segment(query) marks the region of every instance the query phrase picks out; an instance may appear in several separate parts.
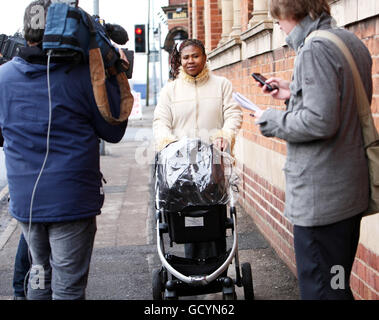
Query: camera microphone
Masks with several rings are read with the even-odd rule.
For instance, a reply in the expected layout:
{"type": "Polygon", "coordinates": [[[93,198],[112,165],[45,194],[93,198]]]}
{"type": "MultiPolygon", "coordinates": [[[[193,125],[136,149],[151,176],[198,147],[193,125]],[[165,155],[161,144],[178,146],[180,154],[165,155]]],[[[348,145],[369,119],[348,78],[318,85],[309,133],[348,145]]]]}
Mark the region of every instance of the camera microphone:
{"type": "Polygon", "coordinates": [[[112,24],[106,23],[105,26],[106,32],[110,39],[114,41],[116,43],[120,45],[123,45],[127,43],[129,39],[127,31],[122,27],[121,26],[116,24],[112,24]]]}

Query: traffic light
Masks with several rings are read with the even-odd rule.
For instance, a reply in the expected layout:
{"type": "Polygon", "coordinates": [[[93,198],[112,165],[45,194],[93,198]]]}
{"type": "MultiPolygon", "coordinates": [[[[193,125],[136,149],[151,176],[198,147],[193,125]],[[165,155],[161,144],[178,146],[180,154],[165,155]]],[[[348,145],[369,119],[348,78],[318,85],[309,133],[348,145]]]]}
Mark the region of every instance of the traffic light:
{"type": "Polygon", "coordinates": [[[135,52],[138,53],[146,53],[146,36],[145,25],[135,25],[134,31],[135,29],[135,52]]]}

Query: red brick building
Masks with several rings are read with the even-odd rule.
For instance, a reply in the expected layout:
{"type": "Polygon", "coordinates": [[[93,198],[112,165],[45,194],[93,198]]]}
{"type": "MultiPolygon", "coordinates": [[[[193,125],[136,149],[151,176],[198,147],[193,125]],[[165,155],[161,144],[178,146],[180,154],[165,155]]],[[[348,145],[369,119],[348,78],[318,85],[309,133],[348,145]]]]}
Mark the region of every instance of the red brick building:
{"type": "Polygon", "coordinates": [[[168,27],[169,31],[166,37],[164,45],[164,49],[170,53],[175,43],[175,40],[183,40],[188,38],[190,27],[190,22],[188,9],[188,5],[186,0],[170,0],[168,6],[161,8],[165,13],[167,17],[168,27]]]}
{"type": "MultiPolygon", "coordinates": [[[[268,77],[275,76],[290,80],[293,72],[295,53],[285,45],[285,36],[273,22],[268,11],[269,0],[179,0],[170,2],[170,6],[185,6],[188,14],[187,19],[180,25],[179,20],[170,22],[174,28],[182,27],[190,37],[197,38],[205,43],[211,68],[214,73],[224,76],[231,80],[235,90],[243,94],[263,108],[270,107],[284,109],[283,103],[263,94],[249,74],[259,72],[268,77]]],[[[236,144],[236,153],[237,165],[242,181],[240,196],[240,203],[253,219],[263,234],[270,242],[277,253],[296,275],[296,268],[293,244],[293,228],[290,222],[283,216],[285,196],[285,182],[282,170],[286,154],[286,146],[284,141],[274,138],[266,138],[262,136],[251,117],[245,111],[243,123],[236,144]]],[[[374,88],[372,107],[375,122],[379,130],[379,8],[377,0],[330,0],[332,14],[339,25],[352,31],[364,42],[371,52],[373,60],[373,68],[372,72],[374,88]]],[[[379,214],[362,219],[360,242],[351,279],[352,289],[357,299],[379,300],[379,214]]]]}

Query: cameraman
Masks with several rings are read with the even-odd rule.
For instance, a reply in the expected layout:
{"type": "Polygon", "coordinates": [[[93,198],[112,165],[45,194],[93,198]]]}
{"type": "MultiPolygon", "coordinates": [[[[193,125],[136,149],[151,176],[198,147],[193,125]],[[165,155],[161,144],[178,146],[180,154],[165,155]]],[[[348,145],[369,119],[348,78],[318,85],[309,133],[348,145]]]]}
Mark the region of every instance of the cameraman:
{"type": "MultiPolygon", "coordinates": [[[[46,17],[50,1],[38,0],[31,3],[26,9],[24,17],[24,36],[28,43],[27,47],[22,48],[18,57],[0,67],[0,126],[5,140],[4,144],[10,197],[10,212],[20,223],[31,252],[32,266],[29,278],[28,299],[84,299],[96,228],[96,215],[100,214],[104,199],[102,189],[99,152],[99,138],[112,143],[119,142],[123,137],[127,123],[116,126],[109,125],[99,113],[94,97],[88,65],[50,64],[50,82],[52,114],[50,135],[48,135],[49,123],[49,98],[47,80],[47,57],[41,47],[44,30],[33,28],[33,22],[42,9],[46,17]],[[30,213],[32,193],[38,181],[31,213],[30,213]],[[39,180],[38,177],[46,156],[47,162],[39,180]]],[[[116,79],[110,78],[107,82],[107,91],[112,111],[115,117],[119,114],[120,94],[116,79]]]]}

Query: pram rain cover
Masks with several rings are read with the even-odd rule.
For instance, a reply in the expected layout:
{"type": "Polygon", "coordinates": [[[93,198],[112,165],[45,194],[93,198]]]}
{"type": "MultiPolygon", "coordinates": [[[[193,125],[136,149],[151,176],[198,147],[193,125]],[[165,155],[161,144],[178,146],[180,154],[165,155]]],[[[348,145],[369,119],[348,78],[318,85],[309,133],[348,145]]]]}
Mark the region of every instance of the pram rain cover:
{"type": "Polygon", "coordinates": [[[185,138],[170,144],[156,155],[155,171],[156,179],[155,183],[156,201],[156,208],[171,211],[179,211],[189,206],[207,206],[225,204],[229,203],[230,195],[230,185],[235,192],[237,190],[238,178],[233,171],[234,158],[229,153],[221,151],[212,145],[203,142],[197,139],[185,138]]]}

